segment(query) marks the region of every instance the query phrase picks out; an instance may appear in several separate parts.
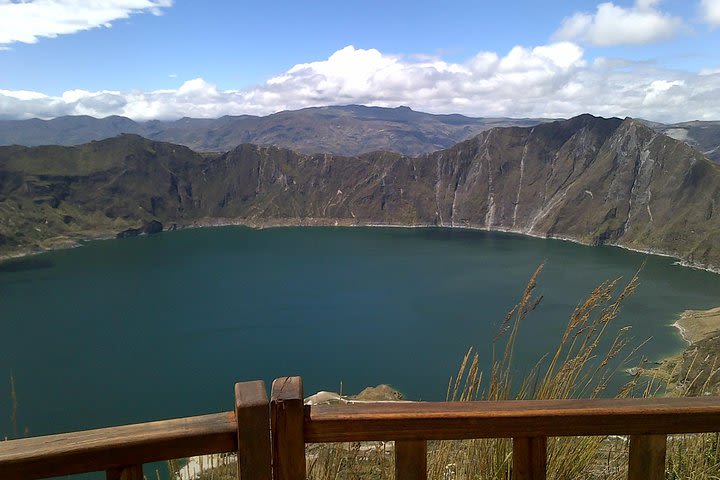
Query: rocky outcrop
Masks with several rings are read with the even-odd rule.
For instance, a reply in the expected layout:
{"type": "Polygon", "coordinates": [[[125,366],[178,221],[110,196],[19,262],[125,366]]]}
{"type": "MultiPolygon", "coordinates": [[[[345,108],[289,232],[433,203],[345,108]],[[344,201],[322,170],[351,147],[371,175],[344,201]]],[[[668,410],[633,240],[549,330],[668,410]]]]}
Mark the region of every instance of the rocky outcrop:
{"type": "Polygon", "coordinates": [[[149,222],[145,223],[142,227],[138,228],[132,228],[121,231],[115,237],[119,239],[124,238],[135,237],[141,235],[150,234],[154,234],[159,233],[163,231],[163,227],[162,223],[156,220],[152,220],[149,222]]]}
{"type": "Polygon", "coordinates": [[[304,399],[304,405],[321,405],[344,404],[358,403],[379,402],[386,402],[407,401],[405,397],[402,393],[391,386],[386,384],[382,384],[372,387],[367,387],[359,393],[355,395],[342,395],[336,392],[324,391],[320,391],[304,399]]]}
{"type": "Polygon", "coordinates": [[[352,157],[305,155],[278,148],[242,145],[224,154],[198,154],[186,148],[129,135],[76,147],[0,147],[0,212],[0,233],[8,238],[7,245],[42,247],[42,242],[54,236],[81,237],[89,232],[125,230],[154,219],[176,226],[231,223],[253,225],[365,225],[385,224],[469,227],[571,239],[589,244],[611,244],[675,256],[692,265],[720,267],[720,218],[715,210],[720,201],[720,167],[686,144],[663,135],[632,119],[606,119],[583,115],[566,121],[547,123],[527,128],[495,128],[445,150],[412,158],[383,151],[352,157]],[[60,200],[56,206],[32,201],[51,192],[60,200]],[[61,221],[67,214],[75,220],[69,224],[61,221]]]}

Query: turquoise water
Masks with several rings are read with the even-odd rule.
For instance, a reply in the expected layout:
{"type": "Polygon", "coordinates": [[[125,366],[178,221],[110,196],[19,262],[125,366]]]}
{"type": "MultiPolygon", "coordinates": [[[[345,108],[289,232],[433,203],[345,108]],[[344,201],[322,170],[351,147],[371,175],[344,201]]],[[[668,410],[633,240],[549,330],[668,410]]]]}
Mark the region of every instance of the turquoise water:
{"type": "Polygon", "coordinates": [[[442,400],[448,381],[469,345],[477,346],[488,360],[490,342],[508,309],[513,306],[538,263],[547,262],[538,289],[545,299],[522,329],[517,364],[520,375],[554,344],[574,306],[602,280],[630,275],[645,262],[638,291],[622,311],[618,325],[631,324],[637,341],[653,337],[641,353],[652,360],[680,350],[684,344],[671,324],[678,312],[688,308],[708,308],[720,305],[720,275],[675,266],[671,259],[647,256],[610,247],[590,247],[505,234],[443,229],[354,228],[350,229],[300,228],[253,230],[236,226],[183,231],[114,241],[91,242],[78,249],[58,251],[0,265],[0,436],[12,435],[9,377],[14,374],[18,401],[18,428],[34,435],[107,425],[230,410],[235,381],[302,374],[307,394],[323,389],[355,392],[368,385],[390,383],[413,399],[442,400]]]}

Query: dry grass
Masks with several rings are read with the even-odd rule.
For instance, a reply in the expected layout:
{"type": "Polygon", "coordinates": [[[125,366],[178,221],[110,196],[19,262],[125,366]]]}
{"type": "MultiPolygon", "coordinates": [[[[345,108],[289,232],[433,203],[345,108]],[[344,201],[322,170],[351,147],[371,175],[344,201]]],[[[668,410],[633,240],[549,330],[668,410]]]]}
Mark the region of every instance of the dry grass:
{"type": "MultiPolygon", "coordinates": [[[[701,434],[672,435],[668,437],[667,447],[666,480],[720,480],[720,433],[701,434]]],[[[710,392],[717,387],[717,383],[713,378],[718,371],[715,365],[715,360],[708,366],[709,374],[703,375],[701,369],[699,373],[692,366],[702,361],[698,356],[699,352],[690,358],[690,364],[683,377],[677,379],[677,385],[673,386],[671,392],[674,396],[679,393],[689,396],[702,395],[706,392],[710,392]]]]}
{"type": "MultiPolygon", "coordinates": [[[[608,390],[619,373],[629,366],[638,348],[632,345],[629,327],[613,327],[625,299],[633,293],[639,281],[636,274],[624,285],[617,280],[604,282],[592,291],[573,311],[555,349],[538,360],[525,378],[514,378],[514,356],[519,329],[543,298],[535,294],[542,265],[532,276],[517,305],[509,311],[492,343],[492,360],[488,373],[482,371],[477,351],[468,349],[456,375],[448,383],[447,400],[459,401],[524,399],[552,399],[646,396],[657,394],[664,384],[633,376],[612,394],[608,390]]],[[[428,478],[440,480],[509,480],[512,474],[512,443],[510,439],[478,439],[473,440],[430,442],[428,446],[428,478]]],[[[613,480],[627,477],[627,441],[620,437],[568,437],[548,439],[548,479],[560,480],[589,479],[596,480],[613,480]]],[[[312,480],[390,480],[394,478],[393,442],[364,442],[339,444],[307,445],[307,479],[312,480]]],[[[666,479],[720,480],[720,434],[670,436],[668,442],[666,479]]],[[[235,478],[234,464],[205,470],[199,480],[222,480],[235,478]]],[[[685,384],[692,384],[698,379],[686,378],[685,384]]]]}
{"type": "MultiPolygon", "coordinates": [[[[535,294],[542,266],[533,274],[518,303],[505,317],[492,344],[492,360],[488,374],[482,371],[477,352],[472,348],[468,350],[456,374],[448,384],[447,401],[592,398],[606,393],[612,379],[626,366],[637,349],[630,346],[629,327],[612,328],[624,300],[635,291],[638,280],[636,275],[621,287],[618,280],[603,283],[591,292],[586,299],[575,308],[554,351],[539,359],[528,376],[520,379],[514,378],[514,356],[519,329],[543,298],[535,294]],[[610,342],[604,338],[610,330],[618,332],[610,342]]],[[[478,439],[474,440],[431,442],[428,448],[428,478],[441,480],[474,479],[483,480],[510,479],[512,471],[512,443],[510,439],[478,439]]],[[[599,437],[550,438],[548,445],[548,479],[602,478],[607,479],[621,478],[626,475],[627,446],[624,440],[599,437]]],[[[390,448],[363,449],[359,443],[351,447],[340,444],[309,447],[308,478],[315,480],[337,480],[362,478],[393,479],[394,461],[390,448]]],[[[625,397],[638,390],[637,379],[632,378],[615,393],[619,397],[625,397]]],[[[640,394],[650,394],[653,388],[648,384],[640,394]]]]}
{"type": "Polygon", "coordinates": [[[307,480],[314,479],[394,479],[394,459],[392,442],[354,442],[352,443],[322,444],[308,445],[307,450],[307,480]]]}
{"type": "MultiPolygon", "coordinates": [[[[488,379],[480,369],[477,353],[470,348],[448,390],[448,400],[470,401],[475,400],[542,399],[593,398],[605,392],[611,380],[635,353],[635,349],[629,349],[629,327],[621,328],[611,342],[603,342],[603,338],[620,311],[622,303],[637,287],[636,275],[618,292],[618,281],[605,282],[592,291],[585,300],[575,308],[554,351],[538,360],[528,376],[517,380],[513,376],[513,360],[519,328],[533,310],[538,307],[542,299],[534,294],[542,265],[532,276],[517,305],[507,314],[493,343],[493,358],[488,379]]],[[[509,479],[512,471],[512,442],[508,439],[490,439],[442,443],[429,457],[429,478],[486,479],[509,479]]],[[[608,444],[603,437],[572,437],[548,439],[548,479],[590,478],[597,475],[608,444]]],[[[618,397],[628,396],[636,387],[636,379],[632,379],[617,392],[618,397]]],[[[612,458],[606,463],[613,464],[612,458]]]]}

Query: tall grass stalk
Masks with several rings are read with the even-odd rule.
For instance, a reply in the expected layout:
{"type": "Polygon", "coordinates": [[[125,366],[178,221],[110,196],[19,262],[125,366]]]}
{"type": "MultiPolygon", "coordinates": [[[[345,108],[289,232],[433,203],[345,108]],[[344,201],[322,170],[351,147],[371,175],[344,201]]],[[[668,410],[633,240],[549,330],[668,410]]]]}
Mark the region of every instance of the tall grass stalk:
{"type": "MultiPolygon", "coordinates": [[[[600,396],[630,397],[656,395],[664,385],[651,378],[640,385],[637,375],[622,383],[617,373],[628,366],[641,346],[632,347],[629,326],[613,326],[625,300],[634,292],[638,284],[637,273],[624,286],[618,279],[599,284],[572,312],[555,348],[538,359],[525,377],[515,378],[514,356],[520,327],[543,300],[535,292],[542,264],[531,277],[517,304],[506,314],[492,343],[492,359],[487,373],[482,370],[478,352],[471,347],[463,358],[457,373],[448,382],[446,399],[450,401],[593,398],[600,396]],[[609,391],[614,384],[618,391],[609,391]]],[[[615,480],[627,477],[628,440],[621,437],[564,437],[548,439],[548,479],[560,480],[589,479],[596,480],[615,480]]],[[[428,478],[435,480],[508,480],[512,477],[512,439],[476,439],[457,441],[430,442],[428,449],[428,478]]],[[[352,480],[356,479],[389,480],[394,478],[393,442],[364,442],[357,443],[309,445],[307,449],[307,478],[311,480],[352,480]]],[[[676,435],[668,437],[666,479],[720,480],[720,433],[698,435],[676,435]]],[[[705,378],[691,364],[682,380],[686,392],[695,391],[702,392],[720,368],[713,364],[705,378]]]]}
{"type": "MultiPolygon", "coordinates": [[[[666,479],[671,480],[720,480],[720,433],[701,434],[672,435],[668,437],[667,448],[666,479]]],[[[671,390],[672,395],[680,394],[687,396],[702,395],[713,390],[713,378],[718,372],[715,357],[709,365],[698,366],[704,362],[704,358],[698,358],[700,352],[696,352],[690,360],[690,364],[682,377],[677,380],[682,389],[678,392],[676,388],[671,390]]]]}
{"type": "Polygon", "coordinates": [[[18,433],[17,424],[17,419],[18,403],[14,375],[12,371],[10,373],[10,385],[11,407],[11,422],[13,433],[13,437],[17,438],[18,433]]]}
{"type": "MultiPolygon", "coordinates": [[[[635,353],[635,349],[630,349],[629,327],[620,328],[611,342],[602,341],[620,311],[623,301],[636,289],[637,274],[617,293],[619,280],[604,282],[592,291],[585,300],[574,309],[555,349],[538,360],[527,376],[515,380],[513,363],[519,329],[543,299],[534,293],[542,270],[542,264],[531,277],[517,305],[509,311],[501,325],[498,334],[493,340],[490,372],[487,378],[480,369],[478,352],[471,348],[466,354],[448,392],[447,399],[453,401],[532,399],[594,398],[606,392],[611,380],[635,353]]],[[[510,439],[483,439],[437,443],[431,451],[429,458],[429,477],[441,479],[509,479],[512,471],[512,443],[510,439]]],[[[590,478],[598,468],[604,442],[603,437],[572,437],[550,439],[548,445],[548,479],[590,478]]],[[[629,395],[637,384],[634,378],[620,388],[616,396],[623,397],[629,395]]]]}
{"type": "MultiPolygon", "coordinates": [[[[450,401],[593,398],[606,393],[611,381],[637,350],[630,347],[629,327],[619,328],[612,341],[603,340],[620,311],[623,302],[637,288],[637,274],[620,289],[618,280],[604,282],[596,288],[574,309],[555,349],[538,360],[524,378],[514,379],[516,345],[521,325],[543,300],[535,291],[543,267],[541,264],[531,277],[517,304],[506,314],[492,343],[492,357],[488,374],[482,370],[478,353],[473,347],[467,351],[455,376],[449,380],[446,399],[450,401]]],[[[428,478],[442,480],[468,479],[487,480],[510,479],[512,471],[512,441],[508,439],[477,439],[458,441],[431,442],[428,449],[428,478]]],[[[548,479],[620,478],[625,471],[618,459],[626,448],[622,440],[607,442],[603,437],[573,437],[550,440],[548,444],[548,479]]],[[[393,479],[393,456],[386,446],[382,449],[362,449],[359,443],[352,446],[337,445],[309,448],[308,479],[329,480],[362,478],[393,479]]],[[[637,380],[633,378],[619,389],[616,396],[623,397],[633,393],[637,380]]]]}

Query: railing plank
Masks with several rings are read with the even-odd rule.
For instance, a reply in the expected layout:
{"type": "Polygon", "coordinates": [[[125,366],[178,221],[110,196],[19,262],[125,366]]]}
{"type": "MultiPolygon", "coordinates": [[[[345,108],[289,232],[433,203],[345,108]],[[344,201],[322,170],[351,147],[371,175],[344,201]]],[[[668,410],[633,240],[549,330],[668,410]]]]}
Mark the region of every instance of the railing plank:
{"type": "Polygon", "coordinates": [[[547,454],[547,437],[515,437],[513,440],[513,465],[512,480],[545,480],[546,476],[547,454]]]}
{"type": "Polygon", "coordinates": [[[0,442],[0,480],[33,479],[105,470],[109,479],[134,479],[141,474],[143,463],[196,455],[237,451],[243,480],[301,480],[305,478],[305,443],[375,440],[396,440],[396,474],[399,480],[425,479],[427,441],[478,438],[514,438],[514,467],[516,479],[544,479],[546,436],[631,435],[629,479],[663,479],[667,434],[720,432],[720,397],[522,401],[482,402],[386,403],[304,407],[301,377],[284,377],[274,381],[268,414],[268,403],[263,382],[250,382],[236,385],[236,411],[216,414],[0,442]]]}
{"type": "Polygon", "coordinates": [[[488,402],[437,402],[330,405],[312,406],[304,424],[306,442],[344,442],[372,440],[449,440],[454,439],[602,435],[637,435],[711,432],[720,430],[720,397],[696,397],[692,398],[609,399],[575,400],[536,400],[488,402]]]}
{"type": "Polygon", "coordinates": [[[131,466],[123,467],[107,470],[106,473],[106,480],[144,480],[143,470],[142,465],[135,465],[131,466]]]}
{"type": "Polygon", "coordinates": [[[395,441],[395,480],[427,480],[427,441],[419,440],[421,441],[395,441]]]}
{"type": "Polygon", "coordinates": [[[664,435],[631,435],[630,442],[628,480],[665,480],[665,466],[667,437],[664,435]]]}
{"type": "Polygon", "coordinates": [[[237,428],[234,412],[223,413],[137,424],[0,442],[0,478],[4,480],[20,479],[25,480],[96,471],[105,471],[120,467],[203,454],[237,451],[237,428]]]}
{"type": "Polygon", "coordinates": [[[282,377],[274,380],[272,385],[270,414],[271,420],[273,480],[304,480],[306,475],[305,440],[303,435],[304,413],[302,378],[297,377],[282,377]]]}
{"type": "Polygon", "coordinates": [[[239,382],[235,386],[235,406],[238,440],[238,479],[243,480],[271,480],[271,466],[270,407],[264,381],[239,382]]]}

